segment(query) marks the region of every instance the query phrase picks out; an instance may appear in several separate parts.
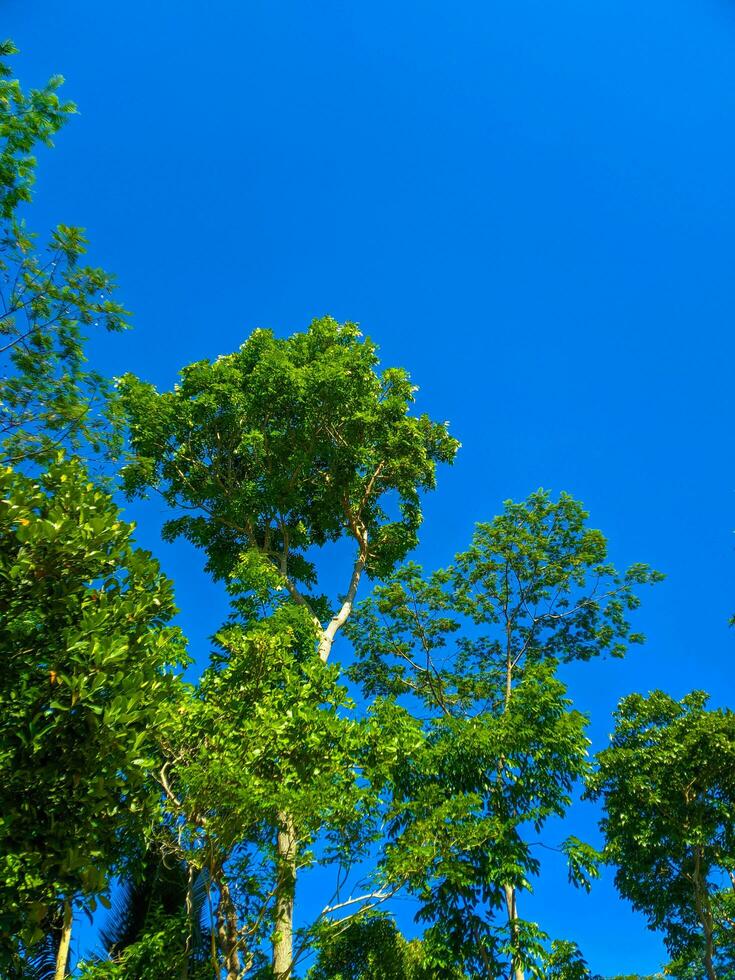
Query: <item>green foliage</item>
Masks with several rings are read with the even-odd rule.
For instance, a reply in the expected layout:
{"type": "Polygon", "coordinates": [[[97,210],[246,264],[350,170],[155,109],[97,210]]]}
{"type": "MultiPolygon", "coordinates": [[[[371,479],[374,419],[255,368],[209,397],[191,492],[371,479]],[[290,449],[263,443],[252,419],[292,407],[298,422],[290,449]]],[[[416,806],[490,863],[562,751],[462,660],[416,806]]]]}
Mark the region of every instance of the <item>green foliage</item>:
{"type": "Polygon", "coordinates": [[[581,953],[573,942],[565,941],[552,941],[550,952],[546,960],[544,976],[546,980],[602,980],[598,977],[593,978],[581,953]]]}
{"type": "Polygon", "coordinates": [[[168,537],[182,534],[206,551],[209,567],[218,578],[229,575],[244,553],[252,549],[269,558],[295,583],[313,585],[316,568],[306,552],[346,534],[365,544],[368,571],[381,577],[415,545],[420,520],[419,491],[434,488],[436,461],[451,462],[458,445],[443,425],[408,414],[415,390],[404,370],[389,369],[378,375],[376,347],[350,323],[341,325],[329,317],[314,321],[307,331],[282,340],[265,330],[256,330],[237,353],[188,366],[173,392],[161,394],[129,375],[120,382],[122,404],[130,419],[130,442],[135,455],[125,470],[125,488],[134,494],[156,485],[170,505],[195,511],[168,522],[168,537]]]}
{"type": "Polygon", "coordinates": [[[114,331],[124,328],[125,310],[111,298],[115,283],[105,271],[79,263],[87,245],[81,229],[60,224],[51,234],[47,246],[40,250],[17,210],[30,201],[36,162],[33,152],[36,145],[52,145],[52,138],[75,110],[73,103],[60,101],[58,91],[64,79],[55,75],[43,89],[24,92],[4,59],[16,52],[11,42],[0,43],[0,359],[0,437],[3,441],[2,460],[14,464],[29,460],[40,463],[50,460],[59,446],[99,448],[103,442],[114,448],[118,438],[100,413],[108,388],[100,376],[86,369],[83,345],[85,328],[99,325],[114,331]]]}
{"type": "Polygon", "coordinates": [[[91,908],[122,864],[158,806],[147,790],[157,727],[165,716],[175,678],[168,671],[184,659],[182,636],[168,624],[175,611],[171,587],[149,554],[131,546],[131,527],[123,523],[110,497],[90,483],[81,465],[60,459],[35,481],[7,468],[0,472],[0,640],[5,664],[0,683],[0,894],[0,934],[30,944],[39,939],[44,918],[59,901],[80,896],[91,908]]]}
{"type": "Polygon", "coordinates": [[[203,674],[196,697],[196,708],[181,715],[180,753],[188,745],[187,798],[199,800],[217,772],[237,794],[232,807],[223,807],[219,789],[204,809],[211,815],[210,829],[217,827],[223,835],[234,834],[253,819],[285,809],[294,816],[307,837],[329,822],[327,814],[343,813],[342,820],[359,820],[352,770],[358,760],[362,726],[351,718],[352,705],[338,679],[338,668],[324,665],[294,644],[292,632],[264,622],[247,631],[230,625],[217,638],[227,656],[225,664],[215,666],[203,674]],[[234,817],[237,824],[228,831],[228,822],[234,817]]]}
{"type": "Polygon", "coordinates": [[[304,610],[287,603],[271,617],[248,624],[231,623],[217,635],[219,654],[175,715],[165,733],[163,747],[167,760],[168,813],[183,845],[187,862],[205,868],[216,883],[230,881],[245,956],[259,963],[258,947],[268,939],[269,909],[280,875],[276,842],[283,813],[288,814],[298,833],[298,872],[316,863],[348,866],[359,859],[375,833],[375,794],[361,775],[370,747],[380,736],[369,723],[357,721],[344,687],[338,683],[338,668],[322,664],[312,651],[314,628],[304,610]]]}
{"type": "Polygon", "coordinates": [[[204,921],[208,887],[207,875],[191,873],[171,856],[154,847],[149,850],[115,895],[109,915],[99,936],[108,956],[80,964],[78,974],[87,980],[158,980],[166,976],[184,976],[189,980],[212,980],[213,968],[210,960],[212,935],[204,921]]]}
{"type": "MultiPolygon", "coordinates": [[[[392,918],[385,913],[373,912],[344,921],[328,923],[320,935],[316,962],[307,975],[307,980],[430,980],[435,974],[425,960],[424,944],[420,940],[407,941],[398,930],[392,918]]],[[[441,974],[447,980],[462,980],[464,974],[458,969],[450,968],[441,974]]]]}
{"type": "Polygon", "coordinates": [[[672,960],[666,974],[679,977],[729,976],[735,969],[735,901],[732,877],[735,866],[735,714],[726,710],[707,710],[707,695],[696,691],[679,702],[656,690],[647,697],[635,694],[621,700],[610,747],[598,755],[599,768],[590,782],[590,795],[603,798],[604,812],[605,858],[617,867],[615,881],[621,894],[646,915],[651,929],[662,930],[672,960]]]}
{"type": "Polygon", "coordinates": [[[204,958],[192,962],[185,952],[189,927],[183,908],[178,914],[165,915],[160,912],[149,915],[146,931],[136,942],[128,946],[114,959],[81,962],[76,975],[85,980],[161,980],[165,977],[186,977],[186,980],[212,980],[214,975],[211,963],[204,958]]]}
{"type": "MultiPolygon", "coordinates": [[[[233,601],[233,619],[217,636],[218,652],[167,738],[165,776],[171,821],[183,821],[187,861],[207,861],[231,935],[239,935],[236,957],[257,966],[259,948],[270,926],[274,945],[282,934],[273,905],[289,905],[297,872],[319,860],[348,867],[359,859],[374,833],[375,793],[363,772],[395,748],[381,746],[373,721],[358,722],[335,669],[326,666],[335,634],[349,616],[363,571],[382,576],[415,545],[421,520],[420,494],[434,487],[436,463],[451,461],[458,445],[443,425],[409,414],[415,390],[403,370],[378,371],[376,347],[351,324],[324,318],[285,340],[258,329],[237,353],[188,366],[172,392],[161,394],[129,375],[119,381],[120,405],[129,418],[131,454],[124,472],[125,489],[134,496],[154,486],[180,514],[165,525],[168,538],[183,535],[206,552],[208,570],[225,581],[233,601]],[[344,595],[336,602],[316,593],[318,548],[347,537],[355,548],[344,595]]],[[[299,940],[309,942],[308,926],[299,940]]]]}
{"type": "Polygon", "coordinates": [[[168,953],[171,963],[182,969],[185,963],[191,970],[210,961],[211,933],[204,921],[210,883],[205,873],[188,869],[157,842],[153,843],[138,862],[129,869],[127,877],[115,891],[107,918],[100,932],[100,939],[111,961],[126,966],[128,975],[135,976],[130,970],[130,963],[142,957],[142,951],[150,945],[151,937],[168,936],[168,953]]]}
{"type": "Polygon", "coordinates": [[[315,966],[308,973],[309,980],[405,980],[412,977],[407,951],[408,945],[398,931],[392,919],[385,915],[373,914],[343,923],[334,923],[325,931],[315,966]]]}
{"type": "Polygon", "coordinates": [[[42,90],[32,90],[27,96],[22,90],[18,81],[11,78],[11,70],[4,60],[18,52],[11,41],[0,42],[0,95],[0,207],[0,218],[6,220],[12,218],[19,204],[31,200],[31,191],[35,178],[36,160],[32,152],[38,144],[51,146],[53,137],[66,121],[69,115],[76,111],[73,103],[59,101],[58,90],[64,79],[55,75],[42,90]]]}
{"type": "Polygon", "coordinates": [[[0,961],[8,971],[8,975],[14,980],[54,980],[56,973],[56,966],[63,922],[63,909],[57,908],[48,912],[42,924],[44,932],[43,938],[28,949],[19,950],[8,956],[4,948],[0,953],[0,961]]]}
{"type": "MultiPolygon", "coordinates": [[[[556,503],[540,491],[521,504],[507,502],[504,513],[490,523],[479,525],[469,550],[457,556],[453,567],[424,578],[418,565],[404,566],[359,609],[348,630],[358,657],[350,675],[381,705],[421,718],[421,739],[398,757],[389,778],[388,839],[382,873],[391,884],[403,883],[421,899],[420,919],[428,923],[427,946],[437,971],[460,962],[470,976],[505,975],[511,967],[545,977],[550,955],[560,959],[561,944],[550,954],[546,933],[517,914],[517,893],[530,887],[541,866],[533,846],[548,819],[565,813],[575,782],[588,774],[586,720],[572,705],[556,672],[559,661],[586,660],[606,652],[621,657],[627,645],[643,638],[631,631],[626,614],[638,606],[636,587],[661,578],[641,564],[620,575],[608,561],[605,538],[587,527],[583,507],[565,494],[556,503]]],[[[596,872],[596,851],[572,837],[562,845],[569,859],[571,881],[588,888],[596,872]]]]}

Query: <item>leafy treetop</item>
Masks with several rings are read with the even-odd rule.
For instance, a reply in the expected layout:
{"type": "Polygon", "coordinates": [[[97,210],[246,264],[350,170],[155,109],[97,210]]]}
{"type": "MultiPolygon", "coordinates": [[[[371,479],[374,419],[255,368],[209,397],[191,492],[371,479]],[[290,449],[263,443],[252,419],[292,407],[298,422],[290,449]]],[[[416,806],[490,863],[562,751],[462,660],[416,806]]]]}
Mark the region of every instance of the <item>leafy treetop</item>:
{"type": "Polygon", "coordinates": [[[436,463],[452,461],[458,445],[443,425],[409,413],[416,391],[404,369],[388,369],[379,374],[375,344],[360,335],[356,325],[325,318],[313,321],[308,330],[280,340],[267,330],[256,330],[237,353],[189,365],[174,390],[160,395],[153,386],[127,375],[119,384],[122,405],[128,416],[133,456],[124,471],[126,491],[135,496],[155,486],[171,506],[188,512],[168,522],[165,533],[171,538],[181,534],[206,551],[209,570],[219,578],[243,574],[248,585],[261,586],[267,567],[278,569],[278,583],[299,605],[307,605],[319,630],[328,614],[316,597],[304,593],[317,582],[312,550],[346,535],[355,541],[356,556],[342,608],[330,625],[329,643],[348,616],[363,569],[381,578],[415,546],[421,521],[420,492],[434,488],[436,463]],[[245,553],[264,560],[242,563],[245,553]]]}

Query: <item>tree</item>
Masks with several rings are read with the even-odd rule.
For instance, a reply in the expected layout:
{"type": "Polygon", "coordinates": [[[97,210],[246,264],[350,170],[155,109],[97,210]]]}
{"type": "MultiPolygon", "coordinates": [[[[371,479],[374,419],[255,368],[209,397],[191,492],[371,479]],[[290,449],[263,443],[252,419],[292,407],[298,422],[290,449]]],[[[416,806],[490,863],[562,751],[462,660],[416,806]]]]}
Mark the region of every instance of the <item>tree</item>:
{"type": "MultiPolygon", "coordinates": [[[[620,575],[608,561],[605,536],[589,527],[583,506],[564,493],[556,502],[541,490],[522,503],[507,502],[503,513],[490,523],[478,525],[470,549],[457,556],[453,567],[425,578],[417,565],[408,564],[359,608],[348,629],[358,657],[351,674],[385,719],[403,715],[407,733],[406,750],[397,757],[386,818],[390,832],[383,863],[383,879],[389,883],[403,882],[421,901],[419,918],[427,923],[426,948],[438,972],[459,962],[470,976],[523,975],[526,968],[537,976],[547,975],[547,938],[537,925],[518,916],[518,892],[528,888],[541,867],[533,849],[539,832],[551,816],[562,816],[571,800],[572,788],[588,771],[586,719],[572,707],[557,673],[558,662],[586,660],[604,653],[622,657],[628,644],[643,640],[630,629],[626,614],[640,604],[636,588],[661,577],[640,564],[620,575]]],[[[564,843],[573,881],[587,886],[594,871],[594,851],[573,838],[564,843]]]]}
{"type": "Polygon", "coordinates": [[[80,228],[60,224],[52,233],[47,246],[39,250],[21,215],[23,207],[31,200],[36,162],[33,152],[38,145],[52,145],[53,137],[75,111],[73,103],[60,101],[61,76],[54,76],[43,89],[24,92],[5,61],[17,51],[10,41],[0,43],[0,369],[0,439],[3,447],[0,461],[15,465],[29,460],[37,464],[50,460],[61,446],[76,448],[86,443],[93,450],[104,442],[115,445],[118,437],[102,415],[108,387],[99,375],[86,369],[83,347],[85,328],[100,325],[113,332],[125,327],[125,311],[112,297],[115,282],[103,270],[80,264],[87,243],[80,228]]]}
{"type": "MultiPolygon", "coordinates": [[[[121,403],[129,421],[132,456],[124,471],[126,489],[132,496],[154,487],[181,515],[168,522],[165,532],[170,539],[181,534],[206,552],[208,570],[217,578],[234,583],[249,603],[244,618],[246,634],[257,620],[266,629],[279,623],[271,614],[285,599],[303,614],[293,657],[327,663],[336,635],[350,616],[362,575],[385,576],[415,545],[421,520],[420,493],[434,488],[436,463],[451,461],[458,445],[443,425],[409,414],[415,391],[405,371],[391,368],[379,374],[375,345],[362,339],[356,326],[326,318],[314,321],[308,330],[281,341],[268,331],[256,330],[237,353],[185,367],[180,385],[166,394],[127,375],[119,384],[121,403]],[[345,538],[354,547],[343,594],[336,604],[316,593],[318,550],[345,538]],[[303,622],[309,625],[308,639],[303,637],[303,622]]],[[[285,980],[293,969],[293,901],[302,837],[289,806],[277,810],[272,835],[277,870],[273,920],[273,967],[276,977],[285,980]]]]}
{"type": "Polygon", "coordinates": [[[159,802],[148,790],[157,725],[164,717],[176,680],[170,671],[185,658],[180,632],[169,624],[175,611],[171,585],[149,554],[131,546],[131,526],[123,523],[111,498],[90,482],[81,464],[60,458],[35,481],[8,468],[0,470],[0,644],[5,662],[0,684],[0,898],[0,950],[7,961],[42,938],[44,923],[62,906],[65,918],[59,958],[65,964],[73,901],[91,907],[137,850],[159,802]]]}
{"type": "Polygon", "coordinates": [[[645,697],[637,693],[624,698],[619,705],[610,746],[598,755],[598,768],[590,782],[590,796],[602,798],[604,810],[605,859],[616,867],[615,881],[620,893],[647,916],[650,928],[663,931],[667,948],[673,959],[666,972],[676,977],[728,977],[735,968],[735,715],[729,710],[707,710],[708,695],[696,691],[678,702],[660,690],[645,697]]]}

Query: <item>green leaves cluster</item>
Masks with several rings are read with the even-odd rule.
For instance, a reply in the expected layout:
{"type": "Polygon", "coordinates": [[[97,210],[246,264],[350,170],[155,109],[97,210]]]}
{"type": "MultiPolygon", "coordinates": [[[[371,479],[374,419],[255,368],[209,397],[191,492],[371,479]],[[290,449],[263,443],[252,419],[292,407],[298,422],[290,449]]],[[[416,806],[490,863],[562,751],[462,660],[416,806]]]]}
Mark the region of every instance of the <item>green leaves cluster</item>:
{"type": "MultiPolygon", "coordinates": [[[[292,629],[266,621],[248,630],[231,624],[218,634],[219,658],[204,674],[168,736],[170,757],[177,760],[173,770],[182,798],[196,803],[198,814],[206,819],[208,832],[233,843],[242,838],[244,828],[266,820],[274,822],[280,809],[292,813],[307,838],[341,814],[341,823],[358,820],[353,771],[362,737],[360,724],[351,717],[353,706],[338,678],[338,667],[327,667],[295,645],[292,629]]],[[[306,619],[308,637],[314,633],[306,619]]]]}
{"type": "MultiPolygon", "coordinates": [[[[316,963],[307,974],[307,980],[429,980],[434,975],[425,960],[424,946],[419,940],[407,941],[399,932],[389,915],[379,912],[373,912],[345,922],[336,922],[326,927],[320,941],[316,963]]],[[[457,969],[451,969],[442,975],[448,980],[462,980],[464,975],[457,969]]]]}
{"type": "Polygon", "coordinates": [[[730,976],[735,969],[735,717],[731,711],[707,709],[708,698],[703,692],[693,692],[678,702],[660,690],[645,697],[636,693],[622,700],[616,715],[616,725],[609,748],[599,754],[599,767],[591,782],[591,794],[602,798],[604,809],[605,858],[616,867],[615,881],[620,893],[645,914],[651,927],[662,931],[672,960],[666,973],[678,977],[730,976]]]}
{"type": "Polygon", "coordinates": [[[151,555],[131,545],[131,526],[123,523],[111,498],[92,484],[80,464],[60,459],[35,481],[8,468],[0,471],[0,644],[5,662],[0,680],[0,856],[0,934],[31,943],[40,936],[40,924],[59,901],[79,896],[91,907],[124,862],[131,841],[143,832],[158,806],[145,785],[156,748],[156,725],[165,713],[173,681],[170,669],[184,660],[181,634],[169,624],[175,611],[171,587],[151,555]]]}
{"type": "Polygon", "coordinates": [[[280,340],[267,330],[256,330],[237,353],[188,366],[175,390],[164,394],[128,375],[118,384],[122,403],[130,421],[130,440],[135,456],[124,471],[127,490],[134,494],[157,485],[170,505],[195,511],[170,521],[166,531],[170,537],[182,534],[206,551],[209,569],[218,577],[227,577],[245,552],[252,550],[269,557],[296,583],[312,586],[316,570],[308,551],[346,534],[365,544],[365,562],[370,573],[382,576],[416,544],[420,522],[419,491],[434,489],[436,462],[450,462],[458,445],[443,425],[409,414],[415,391],[405,371],[393,368],[378,374],[375,345],[361,338],[356,325],[325,318],[313,322],[308,331],[280,340]]]}
{"type": "Polygon", "coordinates": [[[313,626],[302,608],[287,606],[272,617],[248,625],[238,622],[227,625],[217,636],[218,654],[195,688],[190,688],[162,737],[169,819],[182,844],[181,856],[193,867],[204,868],[218,886],[226,885],[235,908],[240,949],[244,958],[256,963],[259,945],[268,938],[269,916],[283,874],[276,844],[285,813],[295,828],[297,849],[294,860],[299,873],[316,864],[348,867],[359,860],[376,835],[376,794],[363,772],[381,750],[374,748],[385,734],[368,720],[358,720],[335,666],[323,665],[313,653],[313,626]]]}
{"type": "MultiPolygon", "coordinates": [[[[258,964],[257,948],[270,921],[274,948],[292,941],[292,901],[297,873],[319,860],[350,868],[374,834],[375,791],[364,770],[395,751],[395,740],[383,745],[372,720],[358,721],[335,669],[326,665],[335,635],[350,615],[362,574],[385,575],[414,545],[421,520],[420,494],[434,487],[436,464],[451,461],[458,445],[443,425],[409,414],[415,390],[403,370],[378,371],[377,348],[350,323],[340,324],[327,316],[283,341],[260,329],[234,354],[184,368],[180,385],[164,394],[128,375],[119,382],[120,404],[130,420],[130,456],[123,473],[127,492],[136,496],[154,486],[179,513],[165,526],[168,538],[183,535],[206,552],[208,570],[225,581],[233,602],[233,619],[217,637],[217,653],[181,715],[181,726],[166,746],[169,761],[163,776],[173,820],[186,824],[189,861],[205,860],[221,891],[219,910],[228,936],[230,972],[258,964]],[[330,598],[317,594],[319,548],[347,537],[354,549],[344,595],[330,598]]],[[[308,942],[308,927],[298,942],[308,942]]]]}
{"type": "Polygon", "coordinates": [[[12,218],[21,202],[29,202],[35,177],[36,160],[33,152],[36,145],[52,146],[53,137],[77,108],[72,102],[62,102],[57,93],[64,79],[57,75],[50,79],[43,89],[24,93],[18,80],[11,77],[12,70],[4,60],[17,53],[17,49],[11,41],[0,42],[0,109],[2,143],[0,149],[0,218],[7,220],[12,218]]]}
{"type": "Polygon", "coordinates": [[[211,958],[212,932],[206,920],[210,883],[205,874],[194,875],[168,851],[155,846],[148,848],[139,861],[131,867],[125,880],[117,889],[107,921],[100,934],[101,943],[107,955],[81,963],[77,972],[86,980],[155,980],[171,974],[193,980],[210,980],[214,974],[211,958]]]}

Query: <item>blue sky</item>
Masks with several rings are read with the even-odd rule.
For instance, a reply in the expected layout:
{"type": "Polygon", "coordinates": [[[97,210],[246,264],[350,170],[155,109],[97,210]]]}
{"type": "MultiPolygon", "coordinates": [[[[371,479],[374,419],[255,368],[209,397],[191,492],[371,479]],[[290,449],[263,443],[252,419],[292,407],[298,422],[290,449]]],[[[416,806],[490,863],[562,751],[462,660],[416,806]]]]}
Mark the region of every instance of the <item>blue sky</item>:
{"type": "MultiPolygon", "coordinates": [[[[236,2],[128,4],[5,0],[3,31],[23,49],[15,64],[26,86],[60,71],[81,111],[43,160],[31,222],[40,231],[59,221],[87,227],[94,260],[116,273],[136,330],[92,344],[95,365],[114,375],[130,370],[166,388],[182,364],[234,350],[257,325],[286,334],[324,313],[357,321],[380,345],[384,364],[406,365],[420,387],[419,407],[450,423],[464,448],[428,502],[419,559],[430,567],[446,563],[468,541],[474,522],[492,517],[507,497],[521,498],[540,485],[584,500],[621,565],[644,559],[668,574],[667,581],[647,596],[637,622],[650,639],[625,662],[582,664],[567,675],[579,707],[591,714],[595,748],[605,744],[611,711],[623,693],[661,686],[677,696],[696,686],[711,691],[716,703],[732,703],[732,634],[726,622],[735,608],[735,466],[732,453],[735,194],[735,5],[724,0],[559,0],[369,3],[236,2]]],[[[600,973],[653,971],[663,959],[660,942],[616,896],[609,875],[587,897],[570,891],[554,866],[531,905],[545,929],[577,940],[600,973]]],[[[141,540],[155,549],[176,581],[182,621],[200,661],[224,611],[219,591],[202,577],[200,556],[184,547],[158,545],[159,506],[136,509],[141,540]]],[[[579,806],[569,827],[595,839],[595,809],[579,806]]]]}

